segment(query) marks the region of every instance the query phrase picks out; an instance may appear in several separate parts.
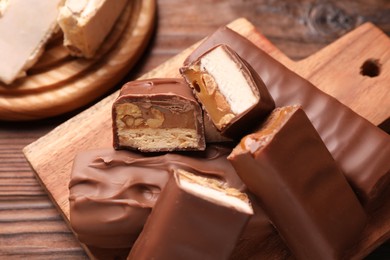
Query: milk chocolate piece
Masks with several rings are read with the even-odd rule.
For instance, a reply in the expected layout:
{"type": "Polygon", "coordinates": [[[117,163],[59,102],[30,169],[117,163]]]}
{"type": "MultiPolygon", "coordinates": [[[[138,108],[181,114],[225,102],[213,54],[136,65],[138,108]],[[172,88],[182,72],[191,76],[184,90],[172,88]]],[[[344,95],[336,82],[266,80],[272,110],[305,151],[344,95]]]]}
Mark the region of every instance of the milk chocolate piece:
{"type": "Polygon", "coordinates": [[[334,98],[326,94],[275,60],[248,40],[230,29],[223,27],[206,39],[185,61],[183,65],[189,65],[198,59],[204,53],[213,47],[222,44],[229,45],[240,57],[248,62],[261,78],[275,101],[277,107],[297,104],[301,105],[334,158],[341,168],[350,183],[358,194],[361,200],[368,207],[390,182],[390,136],[357,114],[334,98]]]}
{"type": "Polygon", "coordinates": [[[200,106],[194,97],[191,91],[182,79],[147,79],[149,80],[133,81],[128,83],[123,86],[119,96],[114,103],[112,110],[113,125],[114,147],[117,149],[125,148],[147,152],[166,151],[193,150],[205,150],[205,144],[202,111],[200,106]]]}
{"type": "Polygon", "coordinates": [[[365,226],[366,220],[366,214],[352,189],[303,110],[296,106],[291,106],[276,109],[258,131],[252,134],[245,136],[228,157],[238,174],[247,186],[259,199],[265,211],[293,254],[298,259],[341,259],[349,248],[355,243],[365,226]]]}
{"type": "MultiPolygon", "coordinates": [[[[70,204],[70,223],[78,238],[85,245],[103,248],[127,248],[131,246],[141,231],[145,222],[161,191],[165,186],[173,170],[179,168],[218,180],[227,187],[233,187],[240,190],[244,190],[245,186],[236,174],[234,169],[226,158],[232,149],[222,146],[209,145],[204,152],[187,152],[183,155],[175,153],[152,155],[148,155],[127,151],[117,151],[112,148],[93,150],[81,152],[75,157],[69,186],[70,194],[69,198],[70,204]]],[[[261,239],[265,237],[272,231],[264,214],[260,211],[255,220],[259,223],[254,223],[263,234],[261,239]]]]}
{"type": "Polygon", "coordinates": [[[245,133],[249,133],[253,127],[258,125],[262,118],[265,118],[272,110],[276,106],[266,87],[255,71],[232,50],[227,45],[220,45],[209,50],[198,58],[179,70],[193,91],[218,130],[225,136],[233,138],[241,138],[245,133]]]}
{"type": "Polygon", "coordinates": [[[158,199],[147,221],[141,234],[130,252],[128,259],[195,259],[228,259],[231,254],[242,231],[253,212],[248,199],[245,194],[231,188],[223,188],[216,182],[204,177],[197,176],[177,168],[158,199]]]}

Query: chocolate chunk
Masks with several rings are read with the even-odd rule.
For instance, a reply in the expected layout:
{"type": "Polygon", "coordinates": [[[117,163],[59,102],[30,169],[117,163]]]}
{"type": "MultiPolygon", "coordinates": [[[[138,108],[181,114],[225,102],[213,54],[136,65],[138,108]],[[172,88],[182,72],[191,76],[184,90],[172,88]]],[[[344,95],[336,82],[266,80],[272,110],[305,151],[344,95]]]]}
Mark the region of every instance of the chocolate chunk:
{"type": "Polygon", "coordinates": [[[358,199],[317,132],[304,112],[298,105],[275,109],[268,120],[255,133],[245,136],[228,157],[240,177],[251,191],[256,195],[268,216],[294,255],[298,259],[341,259],[349,248],[354,245],[365,226],[367,217],[358,199]]]}
{"type": "Polygon", "coordinates": [[[222,44],[226,44],[237,53],[240,57],[248,62],[261,78],[275,101],[277,107],[299,104],[306,113],[334,158],[339,165],[361,200],[368,207],[374,202],[376,197],[389,185],[390,177],[390,136],[357,114],[334,98],[326,94],[275,60],[248,40],[230,29],[223,27],[206,39],[187,59],[184,63],[185,67],[198,60],[201,55],[213,47],[222,44]]]}
{"type": "Polygon", "coordinates": [[[124,148],[149,152],[191,150],[205,150],[205,142],[202,111],[200,106],[194,97],[191,91],[182,79],[149,79],[147,80],[133,81],[126,84],[122,87],[120,94],[113,105],[112,111],[113,125],[114,147],[118,149],[124,148]]]}
{"type": "Polygon", "coordinates": [[[216,127],[225,136],[238,139],[250,131],[261,122],[261,119],[266,117],[272,110],[276,106],[266,87],[255,71],[232,50],[227,45],[219,45],[206,52],[186,66],[179,69],[181,73],[194,92],[198,99],[216,127]]]}
{"type": "Polygon", "coordinates": [[[130,252],[128,259],[204,259],[228,259],[231,254],[242,231],[253,212],[248,199],[246,195],[232,188],[225,188],[214,180],[194,175],[182,169],[176,169],[174,173],[159,197],[148,219],[142,232],[130,252]]]}

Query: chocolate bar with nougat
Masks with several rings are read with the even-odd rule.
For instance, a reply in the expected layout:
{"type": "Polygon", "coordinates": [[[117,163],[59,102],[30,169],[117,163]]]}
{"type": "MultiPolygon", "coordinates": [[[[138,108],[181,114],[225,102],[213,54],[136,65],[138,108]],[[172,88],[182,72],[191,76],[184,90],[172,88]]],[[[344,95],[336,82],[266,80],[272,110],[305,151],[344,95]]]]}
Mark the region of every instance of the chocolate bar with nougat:
{"type": "Polygon", "coordinates": [[[298,259],[342,259],[358,239],[366,224],[367,217],[361,204],[317,132],[304,112],[299,106],[288,106],[275,109],[267,120],[257,131],[244,137],[228,157],[240,177],[250,190],[255,194],[266,213],[293,254],[298,259]]]}
{"type": "Polygon", "coordinates": [[[225,45],[218,45],[200,56],[189,64],[179,69],[182,75],[193,90],[195,95],[200,102],[217,129],[225,136],[232,138],[239,139],[244,135],[248,133],[264,119],[274,108],[275,104],[265,85],[255,71],[231,49],[225,45]]]}
{"type": "Polygon", "coordinates": [[[197,60],[206,52],[212,48],[221,44],[226,44],[233,50],[255,70],[265,84],[275,102],[276,107],[300,104],[311,121],[334,158],[341,168],[349,182],[367,209],[380,205],[381,201],[376,199],[390,183],[390,136],[374,125],[331,96],[321,91],[308,81],[299,76],[274,59],[247,39],[226,27],[222,27],[202,42],[184,62],[185,67],[197,60]]]}
{"type": "Polygon", "coordinates": [[[223,259],[229,259],[240,235],[253,212],[248,197],[243,193],[233,188],[222,187],[218,181],[204,177],[195,175],[182,169],[176,169],[158,199],[139,237],[130,252],[128,259],[223,259]]]}
{"type": "Polygon", "coordinates": [[[122,88],[119,96],[115,101],[112,108],[113,134],[114,149],[129,149],[147,152],[177,151],[186,150],[205,150],[205,142],[202,111],[200,106],[194,97],[190,89],[182,79],[149,79],[134,81],[125,84],[122,88]]]}

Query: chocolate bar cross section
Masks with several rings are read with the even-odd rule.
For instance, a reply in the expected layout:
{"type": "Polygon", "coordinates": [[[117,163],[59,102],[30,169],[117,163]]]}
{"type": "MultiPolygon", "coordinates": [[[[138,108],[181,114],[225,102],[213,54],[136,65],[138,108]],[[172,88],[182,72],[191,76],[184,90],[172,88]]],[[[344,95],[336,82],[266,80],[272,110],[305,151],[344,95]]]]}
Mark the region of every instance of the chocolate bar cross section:
{"type": "Polygon", "coordinates": [[[205,142],[202,111],[200,106],[193,95],[190,89],[186,84],[183,79],[149,79],[145,80],[133,81],[125,84],[122,88],[119,96],[115,101],[112,109],[114,145],[115,149],[129,149],[147,152],[176,151],[185,150],[205,150],[205,142]]]}
{"type": "Polygon", "coordinates": [[[353,246],[366,224],[366,214],[358,199],[305,113],[298,105],[274,109],[268,120],[255,133],[245,136],[228,157],[239,175],[250,191],[256,195],[265,211],[283,239],[297,259],[342,259],[348,249],[353,246]]]}
{"type": "Polygon", "coordinates": [[[205,109],[216,127],[222,134],[231,138],[239,139],[244,135],[248,133],[275,108],[275,103],[263,82],[254,70],[232,50],[227,45],[218,45],[205,53],[192,63],[179,69],[181,73],[191,88],[194,89],[194,93],[205,109]]]}

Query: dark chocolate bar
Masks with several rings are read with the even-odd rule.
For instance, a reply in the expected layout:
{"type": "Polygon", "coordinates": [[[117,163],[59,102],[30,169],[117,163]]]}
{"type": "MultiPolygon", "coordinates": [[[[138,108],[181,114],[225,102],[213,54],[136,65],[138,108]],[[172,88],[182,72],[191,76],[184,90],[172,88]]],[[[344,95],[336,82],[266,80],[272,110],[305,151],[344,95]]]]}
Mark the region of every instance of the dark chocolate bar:
{"type": "Polygon", "coordinates": [[[117,149],[125,148],[147,152],[166,151],[195,150],[205,150],[205,143],[202,110],[186,83],[181,79],[148,79],[126,83],[122,88],[119,96],[115,101],[112,108],[114,147],[117,149]]]}
{"type": "Polygon", "coordinates": [[[179,69],[182,75],[193,90],[197,98],[202,104],[205,110],[218,130],[225,136],[237,139],[250,132],[264,118],[274,109],[275,104],[265,85],[255,71],[232,50],[227,45],[218,45],[200,56],[197,60],[179,69]]]}
{"type": "Polygon", "coordinates": [[[246,194],[232,188],[221,187],[218,183],[210,179],[192,174],[181,169],[176,169],[174,173],[159,197],[139,237],[130,252],[128,259],[184,259],[188,260],[209,259],[229,259],[239,237],[246,224],[253,212],[246,194]]]}
{"type": "Polygon", "coordinates": [[[347,251],[354,245],[365,226],[367,217],[363,208],[349,184],[307,116],[299,106],[289,106],[275,109],[271,114],[269,119],[255,133],[245,136],[228,157],[240,177],[251,191],[256,195],[268,216],[294,255],[298,259],[342,259],[347,251]]]}
{"type": "Polygon", "coordinates": [[[297,104],[301,105],[334,158],[339,165],[360,199],[368,206],[388,185],[390,180],[390,136],[360,116],[334,98],[326,94],[307,81],[285,67],[256,46],[252,42],[226,27],[223,27],[207,38],[184,62],[184,67],[198,60],[201,55],[217,45],[226,44],[232,49],[256,71],[266,86],[275,101],[277,107],[297,104]]]}

